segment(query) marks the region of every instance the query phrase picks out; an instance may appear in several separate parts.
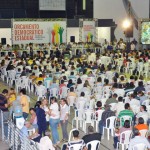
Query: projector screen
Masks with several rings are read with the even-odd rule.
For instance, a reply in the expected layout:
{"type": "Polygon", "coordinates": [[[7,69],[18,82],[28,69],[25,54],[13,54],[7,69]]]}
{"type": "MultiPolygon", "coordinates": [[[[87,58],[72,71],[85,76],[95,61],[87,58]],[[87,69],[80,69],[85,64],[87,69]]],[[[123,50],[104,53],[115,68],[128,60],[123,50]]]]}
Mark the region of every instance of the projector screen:
{"type": "Polygon", "coordinates": [[[142,26],[141,35],[141,43],[144,44],[150,44],[150,22],[142,22],[142,26]]]}
{"type": "Polygon", "coordinates": [[[57,10],[64,11],[66,10],[66,0],[39,0],[39,10],[44,10],[42,11],[46,10],[50,10],[51,11],[56,10],[59,11],[57,10]]]}

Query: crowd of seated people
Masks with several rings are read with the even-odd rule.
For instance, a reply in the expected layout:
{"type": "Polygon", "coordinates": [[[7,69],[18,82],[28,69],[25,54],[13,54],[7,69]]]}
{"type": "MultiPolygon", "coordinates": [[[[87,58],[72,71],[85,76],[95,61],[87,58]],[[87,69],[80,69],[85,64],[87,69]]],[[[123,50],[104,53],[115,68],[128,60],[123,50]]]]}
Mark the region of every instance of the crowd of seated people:
{"type": "MultiPolygon", "coordinates": [[[[146,124],[149,125],[149,103],[148,103],[150,91],[150,87],[147,75],[149,72],[149,62],[150,54],[148,50],[144,51],[133,51],[129,53],[123,52],[106,51],[102,54],[98,53],[95,61],[88,61],[85,59],[73,57],[69,60],[65,60],[61,52],[57,58],[55,54],[51,57],[46,58],[44,55],[27,56],[26,58],[12,58],[7,57],[1,61],[0,65],[1,69],[1,77],[8,80],[11,80],[10,74],[14,71],[15,77],[15,82],[13,82],[12,86],[16,86],[19,79],[23,81],[25,76],[28,80],[28,88],[23,87],[22,86],[18,97],[13,89],[10,90],[9,97],[8,92],[4,91],[1,97],[2,97],[6,100],[0,104],[0,108],[4,111],[8,112],[8,107],[12,114],[13,102],[15,99],[19,99],[23,114],[24,119],[30,121],[25,124],[31,125],[36,129],[38,134],[40,137],[44,136],[47,129],[51,129],[54,148],[61,142],[68,142],[68,132],[67,128],[69,115],[73,110],[71,106],[76,110],[82,110],[82,111],[90,109],[94,112],[101,110],[103,110],[98,126],[100,135],[103,135],[103,129],[106,125],[106,119],[112,116],[116,116],[117,124],[116,135],[118,135],[124,131],[124,128],[129,128],[134,125],[139,130],[143,127],[147,128],[146,124]],[[28,95],[26,91],[29,89],[41,98],[39,98],[34,108],[30,108],[30,103],[28,95]],[[63,139],[59,139],[58,126],[60,126],[62,130],[63,139]],[[58,91],[58,95],[52,97],[54,88],[58,91]],[[122,120],[122,116],[129,116],[130,120],[122,120]],[[142,126],[141,118],[143,118],[145,125],[142,126]],[[67,95],[65,95],[64,88],[67,88],[67,95]],[[72,103],[72,97],[74,97],[73,104],[72,103]],[[42,91],[42,95],[38,94],[42,91]],[[98,108],[94,105],[97,104],[98,108]],[[128,122],[131,124],[128,126],[128,122]]],[[[114,138],[114,148],[116,148],[116,140],[118,143],[120,136],[114,138]]]]}

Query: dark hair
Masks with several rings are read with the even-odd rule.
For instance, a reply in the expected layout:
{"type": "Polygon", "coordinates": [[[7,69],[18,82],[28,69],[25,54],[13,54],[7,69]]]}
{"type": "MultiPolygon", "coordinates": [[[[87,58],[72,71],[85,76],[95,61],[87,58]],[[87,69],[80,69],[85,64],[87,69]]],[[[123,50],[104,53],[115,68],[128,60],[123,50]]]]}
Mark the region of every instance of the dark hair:
{"type": "Polygon", "coordinates": [[[104,79],[105,84],[108,84],[109,82],[109,80],[108,79],[104,79]]]}
{"type": "Polygon", "coordinates": [[[118,88],[118,84],[116,83],[114,83],[113,86],[113,88],[118,88]]]}
{"type": "Polygon", "coordinates": [[[131,106],[129,105],[131,104],[127,103],[124,105],[125,109],[127,109],[131,106]]]}
{"type": "Polygon", "coordinates": [[[74,91],[74,87],[70,87],[70,92],[73,92],[74,91]]]}
{"type": "Polygon", "coordinates": [[[119,96],[118,99],[119,102],[122,102],[123,101],[123,97],[119,96]]]}
{"type": "Polygon", "coordinates": [[[57,101],[56,97],[52,97],[51,96],[50,101],[54,100],[56,103],[57,101]]]}
{"type": "Polygon", "coordinates": [[[97,79],[97,82],[101,82],[102,80],[101,76],[100,78],[99,76],[97,79]]]}
{"type": "Polygon", "coordinates": [[[117,98],[118,95],[115,93],[114,92],[113,97],[117,98]]]}
{"type": "Polygon", "coordinates": [[[61,84],[64,84],[64,80],[61,80],[61,84]]]}
{"type": "Polygon", "coordinates": [[[124,125],[125,128],[130,128],[130,121],[129,120],[125,120],[124,125]]]}
{"type": "Polygon", "coordinates": [[[139,81],[138,85],[141,86],[143,86],[143,81],[139,81]]]}
{"type": "Polygon", "coordinates": [[[84,91],[83,93],[82,91],[80,95],[84,97],[85,95],[84,91]]]}
{"type": "Polygon", "coordinates": [[[21,93],[24,95],[26,95],[26,90],[27,89],[23,88],[20,90],[20,94],[21,93]]]}
{"type": "Polygon", "coordinates": [[[38,85],[42,85],[43,82],[42,81],[38,81],[38,85]]]}
{"type": "Polygon", "coordinates": [[[140,124],[144,124],[144,119],[141,117],[139,117],[138,122],[140,124]]]}
{"type": "Polygon", "coordinates": [[[36,112],[35,109],[36,108],[30,108],[29,111],[31,111],[31,110],[35,112],[36,112]]]}
{"type": "Polygon", "coordinates": [[[36,108],[40,108],[41,102],[42,101],[38,101],[38,103],[37,101],[34,107],[36,110],[36,108]]]}
{"type": "Polygon", "coordinates": [[[64,101],[67,106],[68,104],[68,103],[66,99],[64,98],[62,98],[60,99],[64,101]]]}
{"type": "Polygon", "coordinates": [[[4,94],[8,94],[8,91],[9,90],[5,89],[1,92],[4,94]]]}
{"type": "Polygon", "coordinates": [[[97,107],[101,107],[102,106],[102,102],[101,101],[97,101],[96,105],[97,107]]]}
{"type": "Polygon", "coordinates": [[[81,78],[78,78],[77,80],[77,84],[81,84],[82,82],[81,78]]]}
{"type": "Polygon", "coordinates": [[[138,129],[137,128],[133,128],[133,136],[138,136],[140,134],[138,129]]]}
{"type": "Polygon", "coordinates": [[[88,129],[89,134],[90,133],[95,131],[94,130],[93,126],[89,126],[88,129]]]}
{"type": "Polygon", "coordinates": [[[78,130],[74,130],[73,133],[73,137],[79,137],[79,131],[78,130]]]}
{"type": "Polygon", "coordinates": [[[148,111],[147,110],[145,105],[141,105],[142,108],[143,106],[144,111],[148,111]]]}

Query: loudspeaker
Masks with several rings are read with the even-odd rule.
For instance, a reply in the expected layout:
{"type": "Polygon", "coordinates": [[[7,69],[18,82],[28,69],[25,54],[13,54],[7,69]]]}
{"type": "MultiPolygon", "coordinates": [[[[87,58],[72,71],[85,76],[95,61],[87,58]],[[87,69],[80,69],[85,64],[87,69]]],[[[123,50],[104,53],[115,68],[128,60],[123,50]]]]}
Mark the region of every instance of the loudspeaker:
{"type": "Polygon", "coordinates": [[[130,26],[130,27],[126,29],[125,34],[125,36],[129,38],[133,37],[133,25],[130,26]]]}
{"type": "Polygon", "coordinates": [[[75,36],[70,36],[70,42],[75,42],[75,36]]]}
{"type": "Polygon", "coordinates": [[[1,38],[1,43],[2,45],[6,45],[6,38],[1,38]]]}

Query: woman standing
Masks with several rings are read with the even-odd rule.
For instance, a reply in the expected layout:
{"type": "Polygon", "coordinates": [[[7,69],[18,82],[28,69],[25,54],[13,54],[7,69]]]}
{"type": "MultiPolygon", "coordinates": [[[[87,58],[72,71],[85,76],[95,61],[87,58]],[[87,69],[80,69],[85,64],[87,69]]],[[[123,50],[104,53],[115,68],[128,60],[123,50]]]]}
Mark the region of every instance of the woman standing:
{"type": "Polygon", "coordinates": [[[49,130],[49,110],[48,101],[45,97],[42,101],[42,107],[45,112],[46,118],[47,130],[49,130]]]}
{"type": "Polygon", "coordinates": [[[49,120],[50,124],[50,125],[52,133],[53,140],[53,144],[59,144],[59,136],[57,128],[60,121],[60,115],[59,106],[57,102],[57,100],[54,96],[53,98],[52,96],[51,101],[50,109],[49,113],[50,117],[50,122],[49,120]]]}
{"type": "Polygon", "coordinates": [[[43,133],[45,136],[46,126],[46,121],[45,112],[42,108],[42,106],[41,101],[38,101],[35,106],[37,119],[38,130],[41,137],[42,137],[43,133]]]}
{"type": "Polygon", "coordinates": [[[60,109],[60,120],[62,131],[63,139],[61,140],[67,142],[68,140],[68,134],[67,130],[68,122],[69,108],[68,104],[66,99],[62,98],[61,100],[60,109]]]}

